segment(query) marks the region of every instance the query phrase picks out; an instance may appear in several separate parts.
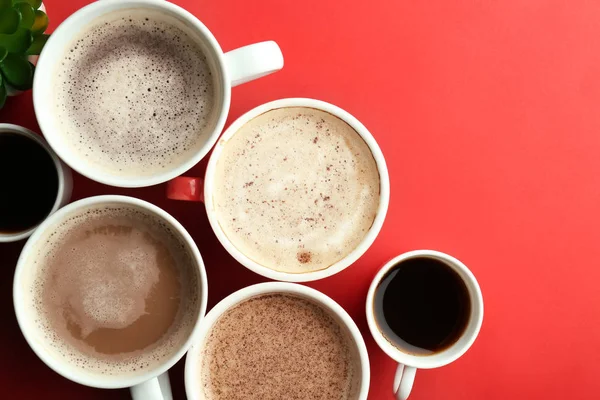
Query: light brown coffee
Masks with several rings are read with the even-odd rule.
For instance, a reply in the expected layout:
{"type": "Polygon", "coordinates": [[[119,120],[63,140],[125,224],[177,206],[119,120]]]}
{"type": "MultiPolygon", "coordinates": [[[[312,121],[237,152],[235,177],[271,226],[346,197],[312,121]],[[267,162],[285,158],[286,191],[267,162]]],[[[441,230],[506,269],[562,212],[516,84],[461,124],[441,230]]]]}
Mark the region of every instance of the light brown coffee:
{"type": "Polygon", "coordinates": [[[205,54],[190,28],[180,20],[163,12],[149,9],[126,9],[113,12],[94,20],[74,37],[55,73],[55,99],[54,110],[64,142],[87,164],[113,175],[136,178],[161,173],[181,164],[204,145],[206,138],[212,131],[218,112],[213,75],[205,54]]]}
{"type": "Polygon", "coordinates": [[[218,221],[227,237],[237,249],[260,265],[279,271],[301,273],[324,269],[346,257],[359,245],[373,224],[380,203],[380,180],[378,168],[369,147],[358,133],[344,121],[324,111],[303,107],[288,107],[269,111],[256,117],[240,128],[226,144],[216,166],[214,201],[218,221]]]}
{"type": "Polygon", "coordinates": [[[201,354],[199,384],[205,400],[279,400],[283,399],[310,400],[343,400],[356,398],[360,381],[357,353],[348,333],[329,313],[311,301],[285,294],[268,294],[247,300],[230,309],[219,318],[211,329],[201,354]]]}
{"type": "Polygon", "coordinates": [[[189,336],[197,316],[198,304],[197,269],[183,240],[167,225],[143,210],[125,207],[105,207],[89,210],[73,216],[59,226],[42,247],[49,251],[42,253],[36,283],[36,307],[40,315],[40,321],[51,337],[54,348],[71,362],[87,369],[117,374],[144,370],[152,367],[172,355],[189,336]]]}

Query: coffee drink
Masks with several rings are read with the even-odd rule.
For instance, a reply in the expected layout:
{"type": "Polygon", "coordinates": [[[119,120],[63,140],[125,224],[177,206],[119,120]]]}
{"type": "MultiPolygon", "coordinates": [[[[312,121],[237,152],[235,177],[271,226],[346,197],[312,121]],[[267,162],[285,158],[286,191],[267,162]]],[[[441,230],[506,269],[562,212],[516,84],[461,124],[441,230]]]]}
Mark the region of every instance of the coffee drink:
{"type": "Polygon", "coordinates": [[[360,379],[356,351],[347,332],[327,311],[310,301],[287,294],[266,294],[249,299],[233,307],[220,316],[209,332],[199,362],[201,362],[199,384],[205,400],[257,400],[304,399],[308,400],[355,399],[360,379]]]}
{"type": "Polygon", "coordinates": [[[374,315],[378,326],[384,337],[402,351],[416,355],[429,355],[443,351],[453,345],[463,335],[471,316],[471,302],[468,289],[458,273],[442,261],[427,257],[416,257],[402,261],[384,276],[376,290],[374,300],[374,315]]]}
{"type": "Polygon", "coordinates": [[[0,233],[12,234],[29,230],[43,221],[51,211],[58,196],[59,184],[59,178],[56,166],[52,158],[46,149],[36,141],[24,135],[11,132],[0,132],[0,233]]]}
{"type": "Polygon", "coordinates": [[[375,160],[367,144],[353,128],[341,119],[324,111],[303,107],[289,107],[269,111],[253,119],[240,128],[226,144],[216,166],[214,201],[217,219],[226,236],[238,250],[257,263],[270,269],[292,273],[302,273],[324,269],[344,258],[355,249],[364,238],[374,221],[380,201],[380,178],[375,160]]]}
{"type": "Polygon", "coordinates": [[[79,211],[54,228],[40,244],[34,262],[33,306],[37,313],[41,331],[45,331],[54,352],[73,365],[91,372],[106,374],[140,373],[159,364],[176,352],[189,337],[198,316],[199,303],[197,277],[198,272],[188,247],[173,229],[147,211],[130,206],[107,206],[79,211]]]}
{"type": "Polygon", "coordinates": [[[73,39],[55,73],[55,109],[60,130],[68,147],[87,163],[109,174],[125,177],[149,176],[166,171],[186,160],[204,144],[205,135],[209,135],[216,120],[215,93],[212,72],[202,49],[188,27],[174,17],[146,9],[129,9],[111,13],[92,22],[73,39]]]}

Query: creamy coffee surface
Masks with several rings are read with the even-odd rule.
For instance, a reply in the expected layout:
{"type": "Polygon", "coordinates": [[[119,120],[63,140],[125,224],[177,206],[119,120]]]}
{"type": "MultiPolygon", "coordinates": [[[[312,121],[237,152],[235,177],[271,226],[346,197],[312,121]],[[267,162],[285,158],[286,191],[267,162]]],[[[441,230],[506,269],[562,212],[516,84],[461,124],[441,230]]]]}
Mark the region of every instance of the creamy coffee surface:
{"type": "Polygon", "coordinates": [[[216,322],[209,333],[201,355],[199,384],[205,400],[278,400],[285,399],[308,400],[340,400],[355,399],[359,382],[357,364],[348,335],[334,319],[320,307],[307,300],[283,294],[257,296],[243,302],[224,313],[216,322]]]}
{"type": "Polygon", "coordinates": [[[380,179],[376,163],[368,146],[353,128],[337,117],[319,110],[301,107],[276,109],[265,113],[248,122],[227,142],[217,164],[213,200],[219,224],[234,246],[251,259],[266,267],[283,272],[300,273],[327,268],[352,252],[363,239],[374,221],[380,198],[380,179]]]}
{"type": "Polygon", "coordinates": [[[202,49],[184,29],[181,22],[152,10],[122,10],[93,21],[73,39],[55,73],[55,111],[58,124],[57,130],[62,133],[68,146],[86,162],[107,174],[136,177],[156,174],[178,165],[201,147],[212,129],[214,96],[213,77],[202,49]]]}
{"type": "Polygon", "coordinates": [[[71,363],[90,371],[110,374],[137,373],[153,367],[172,355],[189,336],[197,317],[198,301],[198,289],[194,264],[187,248],[171,229],[143,211],[128,208],[105,207],[89,210],[73,216],[56,228],[46,241],[36,257],[37,274],[34,283],[34,306],[39,316],[37,320],[55,351],[71,363]]]}

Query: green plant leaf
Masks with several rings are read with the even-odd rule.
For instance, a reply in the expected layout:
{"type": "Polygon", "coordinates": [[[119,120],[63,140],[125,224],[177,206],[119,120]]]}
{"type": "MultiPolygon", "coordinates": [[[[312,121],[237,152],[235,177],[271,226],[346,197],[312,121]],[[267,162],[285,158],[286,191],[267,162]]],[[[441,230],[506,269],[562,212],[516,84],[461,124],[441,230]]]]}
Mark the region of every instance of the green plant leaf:
{"type": "Polygon", "coordinates": [[[2,47],[0,47],[0,62],[2,62],[4,60],[8,53],[6,49],[2,47]]]}
{"type": "Polygon", "coordinates": [[[48,16],[42,11],[36,9],[35,14],[35,20],[31,28],[32,33],[34,36],[37,35],[41,34],[47,29],[49,22],[48,16]]]}
{"type": "Polygon", "coordinates": [[[31,45],[27,51],[26,52],[27,55],[38,55],[40,54],[50,35],[44,34],[36,36],[35,36],[33,41],[31,45]]]}
{"type": "Polygon", "coordinates": [[[15,32],[19,26],[21,22],[21,16],[20,12],[12,8],[5,9],[0,12],[0,34],[11,34],[15,32]]]}
{"type": "Polygon", "coordinates": [[[7,91],[2,78],[2,76],[0,73],[0,109],[2,109],[5,103],[7,96],[7,91]]]}
{"type": "Polygon", "coordinates": [[[21,13],[21,21],[19,26],[27,29],[31,29],[32,25],[34,24],[35,18],[35,10],[31,5],[26,3],[21,2],[14,5],[13,8],[21,13]]]}
{"type": "Polygon", "coordinates": [[[0,10],[5,10],[3,9],[11,8],[12,6],[12,0],[0,0],[0,10]]]}
{"type": "MultiPolygon", "coordinates": [[[[35,10],[39,9],[42,3],[42,0],[12,0],[12,3],[13,4],[17,4],[22,2],[31,5],[35,10]]],[[[0,0],[1,1],[7,1],[5,0],[0,0]]],[[[11,0],[7,0],[10,2],[11,0]]]]}
{"type": "Polygon", "coordinates": [[[31,46],[33,39],[31,32],[27,29],[19,27],[15,33],[11,34],[0,34],[0,47],[4,47],[9,53],[18,53],[22,54],[31,46]]]}
{"type": "Polygon", "coordinates": [[[19,90],[27,90],[31,88],[33,80],[33,75],[34,71],[33,66],[27,59],[21,56],[13,54],[8,54],[4,61],[0,63],[0,70],[4,76],[6,83],[19,90]]]}

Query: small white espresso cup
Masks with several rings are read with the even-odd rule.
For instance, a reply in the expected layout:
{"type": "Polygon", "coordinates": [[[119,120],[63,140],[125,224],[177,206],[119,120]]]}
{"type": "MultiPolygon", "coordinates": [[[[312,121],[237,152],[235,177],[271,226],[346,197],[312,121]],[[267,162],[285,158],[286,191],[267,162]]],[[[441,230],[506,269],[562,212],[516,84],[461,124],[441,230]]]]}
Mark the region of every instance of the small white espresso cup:
{"type": "Polygon", "coordinates": [[[13,286],[13,301],[18,324],[27,342],[40,359],[53,370],[66,378],[83,385],[104,389],[131,388],[131,393],[134,400],[172,400],[168,371],[177,361],[181,359],[198,335],[207,304],[207,280],[204,264],[198,249],[192,238],[179,222],[165,211],[147,202],[127,196],[106,195],[87,198],[71,203],[53,214],[41,224],[27,242],[19,258],[15,272],[13,286]],[[70,216],[82,210],[103,205],[131,207],[141,209],[154,216],[175,232],[186,246],[197,267],[197,285],[199,289],[199,302],[194,325],[188,338],[178,348],[174,349],[170,357],[146,371],[129,371],[121,376],[85,370],[71,363],[50,345],[48,334],[36,321],[39,312],[35,311],[33,285],[35,281],[36,267],[34,261],[49,235],[53,233],[55,227],[70,216]]]}
{"type": "MultiPolygon", "coordinates": [[[[58,157],[42,137],[27,129],[17,125],[0,123],[0,135],[7,133],[22,135],[36,142],[49,154],[53,161],[55,170],[58,175],[58,189],[56,198],[49,214],[50,215],[66,204],[70,200],[72,192],[72,174],[70,168],[65,165],[58,157]]],[[[11,233],[6,233],[0,232],[0,243],[17,241],[26,238],[30,236],[37,227],[37,225],[23,231],[11,233]]],[[[6,195],[10,195],[10,188],[3,188],[7,191],[6,195]]],[[[30,183],[35,185],[35,182],[30,183]]]]}
{"type": "Polygon", "coordinates": [[[417,368],[430,369],[444,366],[454,361],[460,357],[471,347],[479,332],[482,324],[484,311],[482,294],[476,279],[470,270],[459,260],[451,256],[441,252],[430,250],[416,250],[399,255],[386,263],[378,272],[372,282],[369,289],[366,302],[366,311],[368,326],[376,342],[385,353],[400,364],[397,368],[393,385],[393,391],[397,400],[406,400],[410,394],[414,381],[417,368]],[[382,280],[390,270],[394,269],[398,264],[412,258],[431,258],[442,262],[455,271],[465,284],[469,294],[471,310],[469,319],[465,329],[460,338],[446,350],[429,355],[416,355],[407,353],[384,337],[376,321],[374,313],[376,290],[382,280]]]}
{"type": "Polygon", "coordinates": [[[368,395],[370,379],[370,368],[368,355],[365,343],[358,328],[352,319],[342,307],[328,296],[314,289],[299,284],[279,282],[270,282],[257,284],[238,290],[219,302],[204,318],[198,337],[186,356],[185,373],[185,385],[188,400],[206,400],[201,391],[201,358],[207,338],[217,320],[228,310],[240,303],[251,298],[266,294],[287,294],[305,299],[312,302],[326,311],[345,329],[355,347],[353,351],[358,362],[356,366],[360,377],[360,384],[356,391],[356,398],[351,400],[366,400],[368,395]]]}
{"type": "Polygon", "coordinates": [[[382,152],[373,136],[363,124],[348,112],[332,104],[318,100],[306,98],[288,98],[274,101],[261,105],[249,111],[233,122],[223,134],[211,154],[204,179],[193,177],[178,177],[168,183],[167,196],[172,199],[204,202],[210,224],[218,239],[224,247],[236,260],[247,268],[263,276],[274,280],[292,282],[306,282],[325,278],[333,275],[343,270],[352,264],[365,253],[375,240],[382,227],[389,206],[390,189],[389,176],[385,160],[382,152]],[[376,163],[380,180],[380,198],[375,219],[363,239],[355,249],[344,258],[324,269],[303,273],[291,273],[273,270],[256,262],[237,249],[224,232],[219,223],[213,198],[214,188],[220,184],[215,178],[218,160],[227,144],[240,128],[256,117],[271,110],[289,107],[305,107],[321,110],[339,118],[352,127],[362,138],[368,146],[376,163]]]}
{"type": "Polygon", "coordinates": [[[41,129],[47,141],[62,160],[77,172],[95,181],[108,185],[120,187],[142,187],[154,185],[167,181],[185,172],[201,160],[212,148],[222,131],[229,111],[232,87],[264,76],[277,71],[283,67],[283,56],[277,44],[271,41],[257,43],[224,53],[216,39],[206,26],[188,11],[165,0],[100,0],[81,8],[64,21],[51,35],[38,60],[33,86],[33,99],[36,116],[41,129]],[[54,76],[69,45],[77,34],[88,26],[91,21],[122,9],[145,9],[157,11],[181,21],[206,55],[208,64],[214,79],[215,93],[214,109],[210,132],[202,135],[207,139],[197,151],[177,165],[161,173],[146,177],[124,177],[104,171],[91,165],[65,142],[54,108],[54,76]]]}

